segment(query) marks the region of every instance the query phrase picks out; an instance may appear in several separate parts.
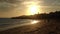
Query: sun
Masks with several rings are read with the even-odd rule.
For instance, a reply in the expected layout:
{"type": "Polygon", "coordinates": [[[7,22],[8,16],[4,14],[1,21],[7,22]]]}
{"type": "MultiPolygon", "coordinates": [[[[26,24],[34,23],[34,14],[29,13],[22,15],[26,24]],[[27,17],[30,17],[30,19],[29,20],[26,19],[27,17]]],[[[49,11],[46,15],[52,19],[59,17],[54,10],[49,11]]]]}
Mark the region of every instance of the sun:
{"type": "Polygon", "coordinates": [[[35,5],[31,5],[29,8],[30,14],[33,15],[38,13],[37,10],[37,6],[35,5]]]}
{"type": "Polygon", "coordinates": [[[39,10],[39,6],[34,2],[30,3],[32,4],[28,4],[28,10],[27,8],[28,15],[31,15],[38,14],[39,10]]]}

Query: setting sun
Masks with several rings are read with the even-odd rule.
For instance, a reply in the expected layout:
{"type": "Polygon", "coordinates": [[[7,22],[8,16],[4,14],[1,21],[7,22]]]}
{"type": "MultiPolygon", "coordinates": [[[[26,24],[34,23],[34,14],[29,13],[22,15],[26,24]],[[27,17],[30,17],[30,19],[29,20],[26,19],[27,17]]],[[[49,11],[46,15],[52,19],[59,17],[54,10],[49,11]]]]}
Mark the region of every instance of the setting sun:
{"type": "Polygon", "coordinates": [[[37,6],[33,5],[29,7],[30,14],[33,15],[38,13],[37,8],[37,6]]]}
{"type": "Polygon", "coordinates": [[[35,3],[37,2],[31,2],[31,4],[26,5],[28,6],[28,10],[27,8],[28,15],[31,15],[38,14],[39,10],[39,6],[35,3]]]}

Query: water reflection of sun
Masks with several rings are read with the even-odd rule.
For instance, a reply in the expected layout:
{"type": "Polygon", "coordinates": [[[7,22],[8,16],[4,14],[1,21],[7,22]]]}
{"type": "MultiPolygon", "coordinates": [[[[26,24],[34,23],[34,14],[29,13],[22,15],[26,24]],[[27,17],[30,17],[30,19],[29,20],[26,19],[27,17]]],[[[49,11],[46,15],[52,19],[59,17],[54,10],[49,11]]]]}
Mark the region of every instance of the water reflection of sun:
{"type": "Polygon", "coordinates": [[[31,24],[35,24],[39,22],[40,21],[32,21],[31,24]]]}
{"type": "Polygon", "coordinates": [[[38,14],[39,10],[39,5],[35,2],[31,2],[31,3],[27,5],[27,15],[31,15],[38,14]]]}

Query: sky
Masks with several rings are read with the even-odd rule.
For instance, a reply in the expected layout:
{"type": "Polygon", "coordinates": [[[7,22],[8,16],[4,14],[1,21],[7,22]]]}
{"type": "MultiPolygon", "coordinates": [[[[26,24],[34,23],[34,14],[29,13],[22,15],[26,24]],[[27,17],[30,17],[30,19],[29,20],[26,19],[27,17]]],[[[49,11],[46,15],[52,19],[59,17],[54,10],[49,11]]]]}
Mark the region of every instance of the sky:
{"type": "Polygon", "coordinates": [[[40,7],[39,6],[40,10],[39,12],[44,13],[48,13],[53,12],[57,10],[59,11],[60,9],[60,0],[0,0],[0,18],[7,18],[19,16],[28,14],[26,12],[27,8],[26,10],[27,7],[25,6],[30,3],[28,2],[32,3],[30,2],[36,2],[40,7]]]}

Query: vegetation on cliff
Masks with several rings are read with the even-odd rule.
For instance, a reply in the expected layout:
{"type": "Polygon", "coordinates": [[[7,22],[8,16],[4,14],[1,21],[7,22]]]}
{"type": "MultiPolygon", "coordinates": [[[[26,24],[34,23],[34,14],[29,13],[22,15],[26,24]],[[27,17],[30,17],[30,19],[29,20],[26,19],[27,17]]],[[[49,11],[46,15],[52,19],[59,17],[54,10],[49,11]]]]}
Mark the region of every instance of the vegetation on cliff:
{"type": "Polygon", "coordinates": [[[54,11],[56,12],[51,12],[48,14],[45,13],[41,14],[30,15],[30,16],[25,15],[16,17],[12,17],[12,19],[60,19],[60,11],[54,11]]]}

